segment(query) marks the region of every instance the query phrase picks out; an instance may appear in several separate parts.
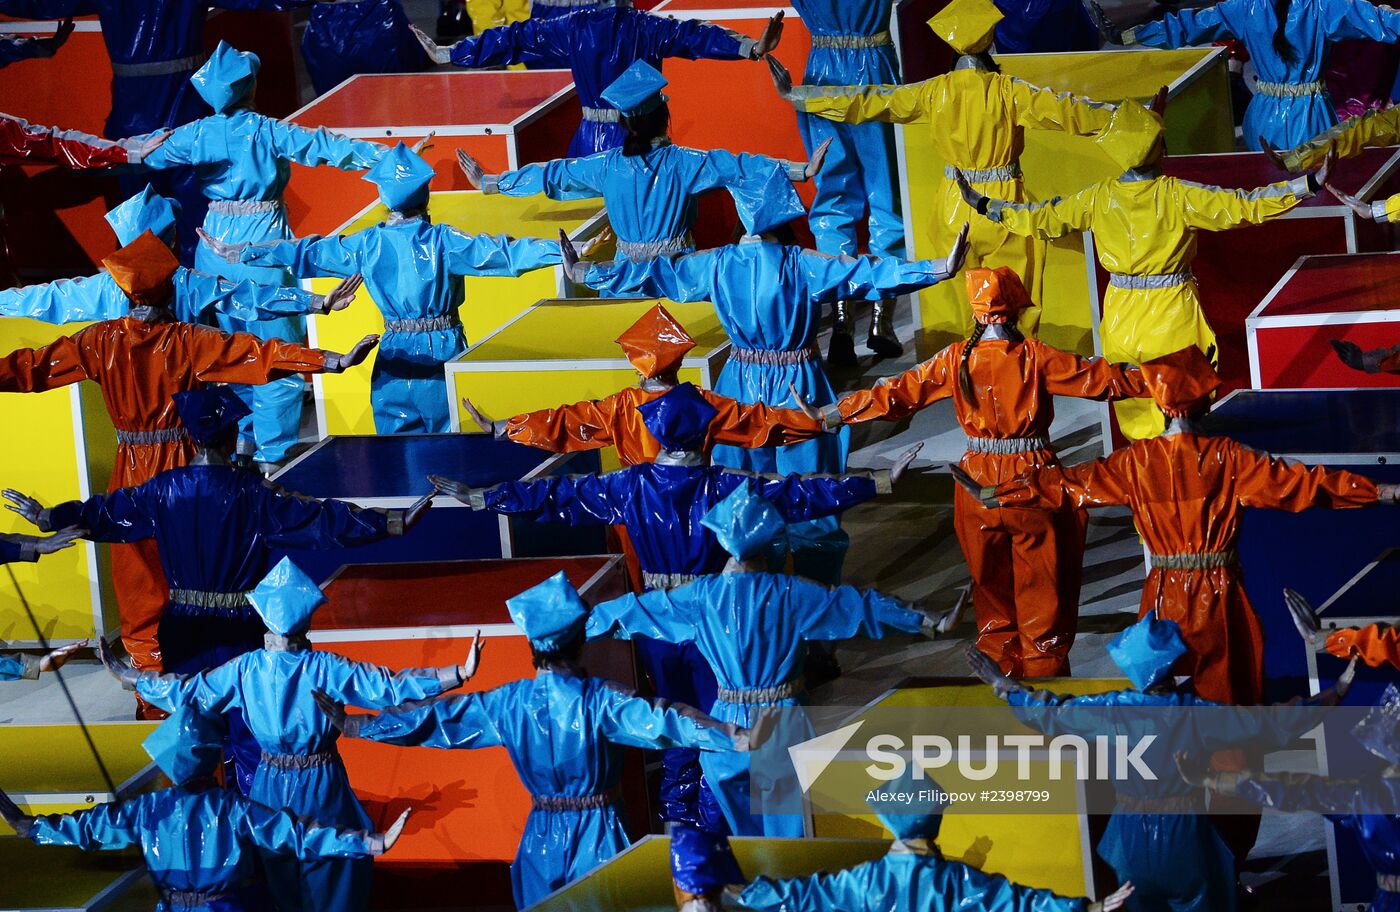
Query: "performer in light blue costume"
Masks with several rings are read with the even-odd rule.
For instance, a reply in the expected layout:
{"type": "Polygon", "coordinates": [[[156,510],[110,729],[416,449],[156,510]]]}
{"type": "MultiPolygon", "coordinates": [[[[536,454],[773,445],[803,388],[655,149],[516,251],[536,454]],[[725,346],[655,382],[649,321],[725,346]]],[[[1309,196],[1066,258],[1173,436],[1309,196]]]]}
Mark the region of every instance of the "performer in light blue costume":
{"type": "Polygon", "coordinates": [[[155,912],[261,912],[273,907],[259,869],[259,855],[311,862],[318,859],[369,859],[384,852],[396,842],[409,812],[405,811],[385,833],[327,826],[284,810],[271,809],[218,786],[212,777],[220,761],[223,720],[183,705],[148,736],[142,745],[175,786],[67,814],[33,817],[23,813],[0,791],[0,814],[20,836],[41,845],[75,846],[89,852],[137,846],[160,897],[155,912]]]}
{"type": "Polygon", "coordinates": [[[1332,44],[1347,39],[1368,39],[1392,44],[1400,39],[1400,11],[1364,0],[1228,0],[1206,8],[1181,10],[1128,30],[1120,30],[1093,0],[1089,0],[1089,8],[1105,38],[1112,43],[1171,49],[1236,39],[1245,44],[1259,81],[1242,123],[1245,148],[1258,151],[1261,139],[1273,148],[1293,149],[1338,123],[1337,116],[1324,80],[1332,44]]]}
{"type": "Polygon", "coordinates": [[[740,906],[758,912],[946,912],[1114,912],[1134,890],[1129,883],[1100,902],[1061,896],[1047,890],[1018,885],[999,875],[984,873],[962,862],[944,859],[936,843],[947,798],[934,780],[910,762],[902,776],[890,782],[878,782],[879,790],[869,801],[870,807],[895,838],[888,853],[882,858],[841,871],[787,879],[756,878],[735,897],[740,906]],[[908,803],[879,797],[891,793],[905,793],[913,797],[908,803]]]}
{"type": "MultiPolygon", "coordinates": [[[[587,621],[588,639],[645,637],[673,644],[694,643],[717,677],[719,694],[710,712],[719,720],[746,725],[756,707],[795,707],[807,702],[803,674],[808,640],[835,641],[861,636],[879,640],[887,631],[938,634],[957,624],[958,612],[936,617],[873,590],[863,591],[846,585],[832,588],[792,576],[767,572],[765,556],[773,539],[781,537],[786,527],[782,516],[772,504],[741,485],[707,513],[702,521],[731,557],[722,575],[706,575],[682,587],[622,597],[596,606],[587,621]]],[[[764,775],[757,796],[751,796],[749,759],[745,754],[706,754],[700,756],[706,786],[713,790],[733,835],[801,838],[803,831],[800,799],[788,780],[764,775]],[[753,814],[754,805],[774,810],[753,814]]],[[[783,737],[784,743],[797,743],[811,736],[809,727],[797,722],[783,737]]]]}
{"type": "MultiPolygon", "coordinates": [[[[260,115],[250,108],[260,59],[222,43],[190,80],[215,113],[178,128],[142,160],[141,168],[197,167],[210,207],[201,233],[224,243],[269,241],[290,238],[283,195],[290,176],[290,162],[309,166],[328,165],[345,170],[369,170],[379,161],[386,149],[376,144],[338,136],[323,129],[311,130],[260,115]]],[[[280,462],[298,437],[304,381],[295,375],[252,388],[240,387],[254,414],[244,425],[240,447],[266,466],[280,462]]],[[[203,242],[196,252],[195,267],[205,273],[268,284],[291,285],[291,278],[285,270],[229,264],[203,242]]],[[[299,316],[250,322],[239,328],[263,339],[305,340],[304,322],[299,316]]]]}
{"type": "MultiPolygon", "coordinates": [[[[254,801],[324,823],[356,829],[368,829],[371,823],[352,791],[335,743],[340,734],[315,706],[313,692],[324,692],[339,701],[377,709],[427,699],[459,686],[475,672],[481,646],[477,639],[465,664],[395,673],[381,667],[353,662],[335,654],[312,650],[306,636],[313,612],[326,601],[320,590],[293,562],[284,558],[247,597],[269,629],[264,648],[245,654],[213,670],[190,677],[137,672],[115,661],[103,640],[99,642],[104,661],[117,677],[134,686],[139,696],[169,712],[189,703],[210,714],[240,710],[263,752],[247,796],[254,801]]],[[[263,862],[278,906],[285,911],[362,910],[367,907],[372,864],[360,860],[326,859],[306,861],[266,855],[263,862]]]]}
{"type": "Polygon", "coordinates": [[[616,682],[587,677],[579,662],[587,608],[562,572],[507,601],[511,619],[524,631],[534,655],[537,677],[510,683],[490,691],[465,694],[371,716],[346,716],[341,708],[323,700],[323,706],[346,735],[394,744],[455,749],[503,746],[534,802],[511,872],[516,905],[525,908],[616,855],[630,844],[618,812],[618,790],[626,747],[657,749],[682,746],[711,751],[747,751],[761,744],[763,733],[712,719],[690,706],[642,698],[616,682]]]}
{"type": "Polygon", "coordinates": [[[477,161],[463,151],[458,153],[459,162],[470,183],[487,194],[498,193],[519,197],[543,194],[558,201],[602,197],[620,256],[638,260],[695,250],[690,231],[695,220],[698,197],[708,191],[725,187],[734,199],[740,218],[751,234],[769,231],[806,214],[790,182],[806,180],[821,168],[821,152],[808,163],[792,163],[760,155],[714,150],[705,151],[673,145],[666,135],[669,119],[664,76],[644,61],[636,62],[603,92],[603,98],[622,112],[630,144],[583,157],[532,164],[498,175],[486,174],[477,161]]]}
{"type": "Polygon", "coordinates": [[[1320,707],[1335,705],[1349,689],[1354,668],[1345,673],[1333,689],[1303,701],[1299,712],[1220,704],[1196,696],[1188,686],[1175,688],[1171,666],[1188,651],[1174,620],[1159,620],[1152,610],[1109,643],[1107,651],[1136,688],[1082,696],[1070,696],[1027,687],[1004,675],[995,662],[972,646],[967,650],[972,671],[1006,701],[1021,722],[1052,737],[1067,734],[1089,739],[1099,736],[1122,736],[1135,745],[1147,742],[1139,761],[1155,778],[1133,773],[1115,779],[1117,804],[1096,853],[1115,870],[1120,882],[1133,882],[1137,890],[1126,906],[1132,912],[1231,912],[1236,908],[1236,859],[1207,816],[1203,795],[1180,777],[1166,773],[1175,769],[1175,754],[1207,755],[1231,749],[1278,750],[1324,720],[1320,707]]]}
{"type": "Polygon", "coordinates": [[[364,177],[378,186],[380,199],[391,210],[389,220],[357,233],[326,238],[321,236],[251,245],[210,245],[219,255],[236,256],[243,265],[283,267],[299,278],[363,274],[370,296],[386,318],[371,381],[371,398],[377,433],[444,433],[450,430],[448,400],[443,365],[466,350],[467,343],[457,311],[464,301],[464,276],[515,276],[561,262],[558,241],[467,234],[453,227],[433,224],[428,213],[429,187],[434,171],[423,159],[400,142],[364,177]]]}
{"type": "Polygon", "coordinates": [[[582,122],[567,152],[571,156],[584,156],[621,146],[625,137],[617,107],[603,93],[638,60],[659,71],[665,58],[736,60],[758,60],[778,45],[782,13],[776,14],[758,41],[703,20],[673,18],[632,9],[631,0],[599,0],[595,7],[565,16],[531,19],[491,29],[442,48],[418,28],[413,30],[434,62],[473,69],[520,63],[537,66],[544,62],[571,68],[583,114],[582,122]]]}
{"type": "MultiPolygon", "coordinates": [[[[966,252],[966,228],[947,259],[915,261],[869,257],[833,257],[748,236],[739,245],[642,262],[578,263],[570,266],[577,280],[610,297],[657,296],[680,302],[710,301],[734,347],[714,390],[740,402],[795,408],[804,402],[823,408],[837,399],[816,350],[822,304],[844,299],[877,300],[921,290],[958,273],[966,252]]],[[[851,431],[843,426],[838,432],[788,446],[746,449],[727,445],[715,446],[713,456],[716,464],[763,474],[845,472],[851,431]]],[[[795,573],[831,585],[839,584],[849,539],[834,516],[794,526],[777,542],[769,561],[776,567],[785,559],[785,548],[792,548],[795,573]]]]}
{"type": "MultiPolygon", "coordinates": [[[[259,284],[249,279],[232,281],[181,266],[175,271],[172,310],[177,320],[222,328],[225,332],[236,332],[249,322],[340,310],[349,305],[356,283],[349,282],[327,295],[314,294],[293,286],[259,284]]],[[[0,316],[23,317],[56,324],[117,319],[126,316],[131,303],[107,272],[95,275],[0,291],[0,316]]],[[[149,186],[107,213],[106,219],[124,248],[148,229],[174,248],[179,207],[149,186]]]]}

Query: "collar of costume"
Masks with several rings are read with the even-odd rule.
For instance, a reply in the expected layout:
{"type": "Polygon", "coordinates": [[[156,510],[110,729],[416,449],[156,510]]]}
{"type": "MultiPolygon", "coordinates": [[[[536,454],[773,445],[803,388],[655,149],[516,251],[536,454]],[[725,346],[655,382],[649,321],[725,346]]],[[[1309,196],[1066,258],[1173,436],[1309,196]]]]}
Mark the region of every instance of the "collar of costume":
{"type": "Polygon", "coordinates": [[[431,225],[431,219],[426,210],[422,208],[404,211],[397,211],[391,210],[388,217],[383,224],[387,226],[394,226],[416,221],[422,221],[431,225]]]}
{"type": "Polygon", "coordinates": [[[611,8],[631,8],[633,5],[633,0],[598,0],[596,7],[600,9],[611,8]]]}
{"type": "Polygon", "coordinates": [[[1198,434],[1203,432],[1199,421],[1185,416],[1170,418],[1161,436],[1177,435],[1185,433],[1198,434]]]}
{"type": "Polygon", "coordinates": [[[141,322],[154,323],[175,322],[174,312],[162,306],[138,305],[130,307],[129,312],[130,317],[141,322]]]}
{"type": "Polygon", "coordinates": [[[937,857],[942,858],[941,853],[937,846],[922,838],[903,840],[895,840],[891,845],[888,853],[894,855],[907,854],[937,857]]]}
{"type": "Polygon", "coordinates": [[[721,572],[725,574],[736,573],[747,573],[760,572],[756,565],[758,561],[742,561],[731,556],[726,563],[721,572]]]}
{"type": "Polygon", "coordinates": [[[279,652],[296,653],[308,651],[312,648],[310,642],[304,635],[296,635],[284,636],[267,631],[264,635],[264,650],[271,652],[279,652]]]}
{"type": "Polygon", "coordinates": [[[556,663],[550,663],[538,669],[538,674],[555,674],[570,677],[582,677],[586,674],[584,668],[579,664],[575,662],[558,662],[556,663]]]}
{"type": "Polygon", "coordinates": [[[953,70],[969,70],[990,71],[990,68],[985,60],[979,56],[971,55],[963,55],[956,60],[953,70]]]}
{"type": "Polygon", "coordinates": [[[656,465],[691,467],[704,466],[708,464],[708,460],[705,454],[699,451],[670,451],[662,450],[656,457],[654,461],[656,465]]]}
{"type": "Polygon", "coordinates": [[[677,385],[674,378],[668,377],[643,377],[638,387],[647,392],[664,392],[673,388],[677,385]]]}
{"type": "Polygon", "coordinates": [[[1125,171],[1119,178],[1119,182],[1135,182],[1155,179],[1163,176],[1162,168],[1158,165],[1151,165],[1125,171]]]}
{"type": "Polygon", "coordinates": [[[188,465],[225,466],[229,466],[233,463],[226,453],[216,450],[198,447],[194,456],[189,461],[188,465]]]}
{"type": "Polygon", "coordinates": [[[1010,324],[1006,323],[989,323],[984,324],[986,328],[981,337],[982,341],[993,340],[1015,341],[1013,334],[1010,329],[1010,324]]]}

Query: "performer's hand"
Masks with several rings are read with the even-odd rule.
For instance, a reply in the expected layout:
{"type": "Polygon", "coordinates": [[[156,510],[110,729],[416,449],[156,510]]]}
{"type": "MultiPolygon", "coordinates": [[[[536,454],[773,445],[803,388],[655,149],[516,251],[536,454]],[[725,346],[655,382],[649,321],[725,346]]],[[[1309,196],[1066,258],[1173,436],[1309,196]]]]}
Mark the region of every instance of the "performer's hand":
{"type": "Polygon", "coordinates": [[[800,411],[807,417],[814,420],[823,421],[824,417],[822,411],[814,406],[801,395],[793,382],[789,381],[788,385],[796,407],[800,411]]]}
{"type": "Polygon", "coordinates": [[[607,245],[615,243],[616,237],[610,225],[605,224],[593,237],[586,242],[580,253],[581,259],[588,260],[595,260],[601,249],[607,245]]]}
{"type": "Polygon", "coordinates": [[[982,486],[958,464],[951,462],[948,466],[950,474],[958,485],[968,492],[984,506],[990,508],[999,507],[1000,503],[995,493],[996,488],[991,486],[982,486]]]}
{"type": "Polygon", "coordinates": [[[406,531],[414,526],[430,508],[434,497],[437,493],[435,489],[421,497],[408,507],[404,514],[404,530],[406,531]]]}
{"type": "Polygon", "coordinates": [[[484,169],[478,160],[462,149],[458,149],[456,155],[459,168],[463,173],[470,185],[475,189],[479,190],[483,188],[485,173],[484,169]]]}
{"type": "Polygon", "coordinates": [[[758,709],[748,730],[748,743],[747,750],[751,752],[756,751],[772,737],[776,729],[779,718],[778,712],[768,709],[758,709]]]}
{"type": "Polygon", "coordinates": [[[923,447],[924,443],[920,442],[906,450],[898,456],[890,469],[890,480],[891,486],[895,485],[907,471],[917,455],[923,447]]]}
{"type": "Polygon", "coordinates": [[[822,141],[810,157],[804,170],[804,178],[810,181],[821,171],[833,140],[832,136],[822,141]]]}
{"type": "Polygon", "coordinates": [[[780,9],[768,22],[762,34],[753,48],[751,54],[751,59],[757,60],[768,56],[780,44],[784,23],[784,12],[780,9]]]}
{"type": "Polygon", "coordinates": [[[336,729],[349,738],[359,737],[359,732],[364,721],[372,716],[348,714],[342,704],[321,691],[315,690],[313,694],[313,698],[318,707],[336,729]]]}
{"type": "Polygon", "coordinates": [[[1359,656],[1353,655],[1347,666],[1330,689],[1336,693],[1338,702],[1345,698],[1355,679],[1359,656]]]}
{"type": "Polygon", "coordinates": [[[4,489],[2,493],[6,503],[6,509],[16,513],[29,522],[46,532],[51,530],[45,527],[43,520],[44,509],[37,500],[13,489],[4,489]]]}
{"type": "Polygon", "coordinates": [[[79,650],[85,648],[89,645],[89,640],[86,639],[52,650],[40,660],[39,668],[40,672],[52,672],[66,664],[70,657],[79,650]]]}
{"type": "Polygon", "coordinates": [[[1290,171],[1281,152],[1272,146],[1264,136],[1260,135],[1258,138],[1260,149],[1265,156],[1273,166],[1282,171],[1286,172],[1290,171]]]}
{"type": "Polygon", "coordinates": [[[1370,206],[1358,198],[1340,189],[1330,182],[1322,185],[1332,195],[1358,216],[1368,220],[1372,220],[1372,211],[1370,206]]]}
{"type": "Polygon", "coordinates": [[[495,431],[495,423],[488,418],[466,397],[462,397],[461,402],[462,407],[480,430],[488,434],[494,435],[495,431]]]}
{"type": "Polygon", "coordinates": [[[240,263],[242,251],[250,246],[250,242],[230,243],[225,243],[213,237],[203,227],[196,228],[197,234],[206,247],[216,256],[232,264],[240,263]]]}
{"type": "MultiPolygon", "coordinates": [[[[1323,187],[1327,187],[1331,193],[1330,180],[1335,169],[1337,158],[1335,147],[1329,149],[1318,169],[1310,175],[1309,183],[1314,192],[1323,187]]],[[[1362,207],[1361,215],[1369,217],[1369,207],[1349,195],[1342,194],[1347,197],[1342,201],[1355,211],[1354,203],[1362,207]]]]}
{"type": "Polygon", "coordinates": [[[966,655],[970,668],[975,676],[991,687],[998,698],[1004,699],[1009,692],[1025,689],[1002,671],[997,664],[974,645],[970,645],[966,651],[966,655]]]}
{"type": "Polygon", "coordinates": [[[132,138],[119,140],[118,144],[128,152],[128,162],[132,164],[141,164],[148,156],[165,142],[173,132],[173,130],[162,130],[142,138],[132,138]]]}
{"type": "Polygon", "coordinates": [[[1340,340],[1332,340],[1331,345],[1338,356],[1348,367],[1369,373],[1377,373],[1380,369],[1380,356],[1384,350],[1365,352],[1356,344],[1348,341],[1340,340]]]}
{"type": "Polygon", "coordinates": [[[583,276],[579,271],[580,263],[580,257],[577,249],[572,242],[565,230],[559,229],[559,242],[562,261],[565,273],[569,280],[576,283],[581,283],[583,276]]]}
{"type": "Polygon", "coordinates": [[[971,208],[980,214],[985,215],[988,210],[989,198],[974,189],[960,169],[955,169],[954,180],[958,187],[963,200],[971,208]]]}
{"type": "Polygon", "coordinates": [[[342,354],[331,351],[325,351],[324,370],[329,373],[340,373],[365,361],[378,344],[380,336],[376,334],[371,334],[362,338],[349,352],[342,354]]]}
{"type": "Polygon", "coordinates": [[[971,602],[973,586],[970,584],[962,589],[953,608],[941,615],[938,619],[934,629],[939,636],[952,631],[960,624],[971,602]]]}
{"type": "Polygon", "coordinates": [[[789,70],[774,56],[770,55],[767,59],[767,64],[778,94],[785,99],[791,99],[793,90],[793,81],[789,70]]]}
{"type": "Polygon", "coordinates": [[[432,142],[435,137],[435,131],[430,131],[428,134],[416,142],[410,147],[410,151],[420,156],[426,150],[432,147],[432,142]]]}
{"type": "Polygon", "coordinates": [[[362,274],[355,274],[341,281],[326,295],[324,304],[327,313],[344,310],[349,307],[358,291],[363,284],[364,280],[362,274]]]}
{"type": "Polygon", "coordinates": [[[54,56],[57,52],[67,41],[75,29],[74,19],[70,17],[64,19],[59,23],[53,36],[49,37],[32,39],[34,46],[41,50],[39,56],[48,58],[54,56]]]}
{"type": "Polygon", "coordinates": [[[31,815],[24,813],[10,798],[4,791],[0,789],[0,816],[15,830],[16,834],[22,838],[28,838],[35,817],[31,815]]]}
{"type": "Polygon", "coordinates": [[[384,832],[371,840],[371,854],[376,856],[383,854],[393,847],[399,838],[412,811],[411,806],[404,810],[390,827],[384,832]]]}
{"type": "Polygon", "coordinates": [[[1297,592],[1286,587],[1283,591],[1285,603],[1295,626],[1302,638],[1308,643],[1316,643],[1320,630],[1320,625],[1315,611],[1309,602],[1297,592]]]}
{"type": "Polygon", "coordinates": [[[1099,902],[1091,903],[1088,907],[1088,912],[1116,912],[1124,907],[1128,898],[1132,895],[1135,889],[1130,880],[1099,902]]]}
{"type": "Polygon", "coordinates": [[[1378,496],[1378,502],[1384,504],[1400,504],[1400,484],[1377,484],[1378,496]]]}
{"type": "Polygon", "coordinates": [[[1099,3],[1094,0],[1087,0],[1084,7],[1093,23],[1107,43],[1118,45],[1123,44],[1123,35],[1122,30],[1105,12],[1099,3]]]}
{"type": "Polygon", "coordinates": [[[411,30],[415,37],[433,62],[440,65],[449,63],[451,58],[451,47],[440,47],[429,35],[416,26],[410,25],[411,30]]]}
{"type": "Polygon", "coordinates": [[[482,651],[484,646],[481,636],[481,632],[478,628],[474,633],[473,640],[466,661],[458,667],[459,676],[463,682],[470,680],[478,670],[482,651]]]}
{"type": "Polygon", "coordinates": [[[51,535],[45,536],[25,536],[29,541],[25,544],[31,544],[36,554],[41,555],[51,554],[71,547],[86,534],[86,530],[78,526],[70,526],[51,535]]]}
{"type": "Polygon", "coordinates": [[[98,656],[104,666],[122,685],[124,689],[134,690],[139,674],[135,669],[118,659],[111,649],[105,637],[98,637],[98,656]]]}
{"type": "Polygon", "coordinates": [[[457,481],[438,475],[429,475],[428,480],[433,484],[438,492],[450,496],[475,510],[484,509],[484,489],[474,488],[462,482],[457,481]]]}
{"type": "Polygon", "coordinates": [[[942,268],[941,273],[945,280],[956,276],[963,268],[969,248],[968,238],[970,230],[970,224],[965,222],[955,239],[942,268]]]}

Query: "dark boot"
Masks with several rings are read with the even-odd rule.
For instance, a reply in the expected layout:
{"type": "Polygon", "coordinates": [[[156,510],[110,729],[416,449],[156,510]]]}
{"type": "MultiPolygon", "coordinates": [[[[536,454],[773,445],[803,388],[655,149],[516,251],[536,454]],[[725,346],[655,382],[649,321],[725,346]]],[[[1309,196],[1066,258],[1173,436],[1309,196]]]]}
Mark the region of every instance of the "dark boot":
{"type": "Polygon", "coordinates": [[[893,298],[877,302],[874,306],[869,334],[866,343],[869,349],[882,358],[891,359],[899,357],[903,351],[902,344],[898,341],[894,328],[894,310],[896,302],[893,298]]]}
{"type": "Polygon", "coordinates": [[[466,9],[465,0],[440,0],[440,12],[436,27],[436,40],[441,44],[454,43],[461,38],[473,35],[474,31],[472,23],[466,9]]]}
{"type": "Polygon", "coordinates": [[[853,337],[854,330],[849,301],[838,301],[833,304],[832,313],[833,330],[827,353],[827,365],[833,368],[848,369],[858,366],[853,337]]]}

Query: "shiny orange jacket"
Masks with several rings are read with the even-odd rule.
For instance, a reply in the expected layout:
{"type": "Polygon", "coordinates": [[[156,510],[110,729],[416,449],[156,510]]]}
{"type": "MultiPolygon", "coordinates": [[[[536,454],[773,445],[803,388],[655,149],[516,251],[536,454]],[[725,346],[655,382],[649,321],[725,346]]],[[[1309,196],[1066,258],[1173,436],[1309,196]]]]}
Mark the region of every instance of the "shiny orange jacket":
{"type": "Polygon", "coordinates": [[[1389,625],[1373,624],[1363,628],[1351,628],[1338,630],[1328,635],[1325,645],[1328,652],[1335,656],[1346,659],[1356,655],[1369,666],[1378,667],[1387,663],[1400,670],[1400,629],[1389,625]]]}

